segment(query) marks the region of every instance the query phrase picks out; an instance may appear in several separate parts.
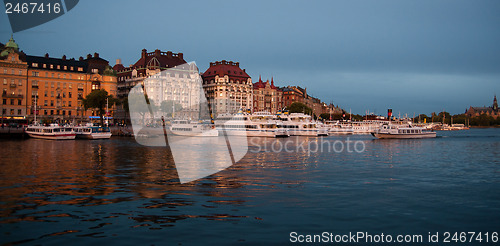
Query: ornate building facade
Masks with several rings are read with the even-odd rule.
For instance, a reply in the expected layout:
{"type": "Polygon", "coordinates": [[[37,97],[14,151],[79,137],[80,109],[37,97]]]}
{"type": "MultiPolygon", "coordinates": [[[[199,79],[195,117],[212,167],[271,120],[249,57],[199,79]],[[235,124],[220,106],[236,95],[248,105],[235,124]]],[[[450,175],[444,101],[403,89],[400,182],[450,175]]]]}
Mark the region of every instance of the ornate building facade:
{"type": "Polygon", "coordinates": [[[209,68],[202,74],[203,86],[210,108],[215,115],[220,114],[237,112],[240,110],[246,111],[252,109],[253,101],[253,86],[251,78],[246,72],[245,69],[241,69],[238,62],[222,60],[222,61],[211,62],[209,68]]]}
{"type": "Polygon", "coordinates": [[[270,83],[268,79],[264,83],[259,76],[259,81],[253,84],[253,112],[263,111],[267,111],[273,114],[275,114],[283,108],[283,93],[281,89],[275,86],[273,78],[272,78],[270,83]]]}
{"type": "Polygon", "coordinates": [[[85,60],[82,56],[79,60],[71,59],[49,57],[48,53],[44,57],[27,55],[20,51],[18,46],[12,38],[2,49],[0,56],[0,78],[2,82],[2,119],[18,119],[22,118],[32,120],[35,113],[42,119],[52,120],[69,121],[76,118],[83,120],[88,120],[87,116],[93,116],[93,111],[84,109],[82,105],[83,98],[94,90],[104,89],[111,95],[116,95],[116,77],[108,62],[100,57],[97,52],[93,56],[89,54],[85,60]],[[35,104],[37,105],[35,112],[35,104]]]}
{"type": "Polygon", "coordinates": [[[485,114],[492,117],[496,119],[500,116],[500,112],[498,108],[498,102],[495,94],[494,98],[493,103],[491,107],[472,107],[472,106],[466,111],[466,115],[469,117],[477,117],[483,114],[485,114]]]}

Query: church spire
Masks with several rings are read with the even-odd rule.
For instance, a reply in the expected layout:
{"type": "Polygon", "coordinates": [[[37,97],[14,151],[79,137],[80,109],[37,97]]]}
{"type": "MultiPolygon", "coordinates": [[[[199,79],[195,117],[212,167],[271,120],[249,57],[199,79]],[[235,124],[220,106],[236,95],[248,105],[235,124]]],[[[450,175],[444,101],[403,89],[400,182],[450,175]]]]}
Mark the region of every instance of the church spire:
{"type": "Polygon", "coordinates": [[[261,77],[261,75],[259,75],[259,82],[262,82],[261,77]]]}
{"type": "Polygon", "coordinates": [[[498,104],[497,100],[496,95],[495,93],[493,104],[493,110],[498,111],[498,104]]]}

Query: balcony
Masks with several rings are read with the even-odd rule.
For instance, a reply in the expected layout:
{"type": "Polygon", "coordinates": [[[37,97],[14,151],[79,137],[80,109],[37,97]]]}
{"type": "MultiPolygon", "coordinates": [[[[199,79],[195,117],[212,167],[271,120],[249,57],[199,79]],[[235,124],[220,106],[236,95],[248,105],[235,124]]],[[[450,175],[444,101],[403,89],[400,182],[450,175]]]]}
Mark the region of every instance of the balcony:
{"type": "Polygon", "coordinates": [[[21,100],[24,96],[21,94],[3,94],[3,97],[6,98],[21,98],[21,100]]]}

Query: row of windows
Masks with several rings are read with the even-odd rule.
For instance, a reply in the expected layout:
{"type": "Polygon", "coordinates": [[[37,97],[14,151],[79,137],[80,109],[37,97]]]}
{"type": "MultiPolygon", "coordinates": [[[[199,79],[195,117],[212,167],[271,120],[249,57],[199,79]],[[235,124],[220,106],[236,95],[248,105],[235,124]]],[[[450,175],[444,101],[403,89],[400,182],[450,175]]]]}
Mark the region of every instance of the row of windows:
{"type": "MultiPolygon", "coordinates": [[[[2,115],[7,115],[7,111],[8,113],[9,111],[10,115],[15,115],[16,110],[14,109],[3,109],[2,111],[2,115]]],[[[22,115],[22,110],[20,109],[17,110],[17,115],[22,115]]]]}
{"type": "MultiPolygon", "coordinates": [[[[56,77],[56,73],[51,73],[45,72],[45,77],[48,77],[61,79],[61,73],[60,75],[58,72],[56,77]]],[[[68,74],[62,74],[62,79],[73,79],[73,77],[71,74],[67,75],[68,74]]],[[[32,71],[32,77],[40,77],[40,73],[37,71],[32,71]]],[[[75,79],[80,80],[84,80],[85,78],[85,76],[83,75],[77,75],[75,79]]]]}
{"type": "MultiPolygon", "coordinates": [[[[54,64],[41,64],[41,67],[46,68],[54,69],[55,68],[59,70],[61,70],[61,65],[58,65],[54,66],[54,64]]],[[[73,66],[67,67],[69,66],[62,66],[63,70],[68,70],[69,67],[69,71],[74,71],[74,67],[73,66]]],[[[32,67],[37,68],[39,67],[39,64],[37,63],[32,63],[32,67]]],[[[77,67],[77,71],[81,72],[83,71],[83,67],[77,67]]]]}
{"type": "Polygon", "coordinates": [[[10,105],[16,105],[17,102],[17,105],[22,105],[22,100],[20,99],[13,99],[7,100],[9,99],[3,99],[2,102],[3,105],[7,105],[8,102],[10,102],[10,105]]]}
{"type": "MultiPolygon", "coordinates": [[[[17,74],[19,75],[23,75],[23,70],[21,69],[19,69],[17,74]]],[[[15,69],[11,69],[11,73],[10,74],[14,75],[16,74],[16,70],[15,69]]],[[[3,72],[4,74],[8,74],[8,69],[4,68],[3,72]]]]}
{"type": "MultiPolygon", "coordinates": [[[[62,101],[62,106],[62,107],[66,107],[66,102],[67,101],[62,101]]],[[[48,100],[44,100],[44,106],[48,106],[48,100]]],[[[50,100],[50,106],[54,106],[54,100],[50,100]]],[[[68,101],[68,105],[67,106],[70,107],[72,106],[72,101],[68,101]]],[[[61,105],[60,103],[57,103],[57,106],[60,107],[61,105]]]]}

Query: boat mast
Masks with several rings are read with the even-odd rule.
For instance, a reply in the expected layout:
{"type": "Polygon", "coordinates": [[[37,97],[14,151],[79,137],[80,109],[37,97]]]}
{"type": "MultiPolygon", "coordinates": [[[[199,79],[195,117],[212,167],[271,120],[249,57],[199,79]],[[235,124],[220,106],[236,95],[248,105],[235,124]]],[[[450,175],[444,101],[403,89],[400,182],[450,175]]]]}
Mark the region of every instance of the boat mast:
{"type": "Polygon", "coordinates": [[[106,98],[106,127],[108,127],[109,123],[108,124],[109,119],[108,114],[108,106],[109,100],[108,99],[110,98],[106,98]]]}
{"type": "Polygon", "coordinates": [[[35,94],[35,100],[34,115],[34,124],[36,124],[36,120],[37,110],[37,94],[35,94]]]}

